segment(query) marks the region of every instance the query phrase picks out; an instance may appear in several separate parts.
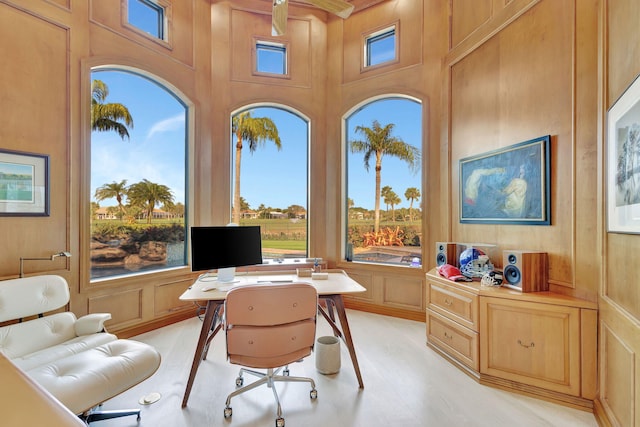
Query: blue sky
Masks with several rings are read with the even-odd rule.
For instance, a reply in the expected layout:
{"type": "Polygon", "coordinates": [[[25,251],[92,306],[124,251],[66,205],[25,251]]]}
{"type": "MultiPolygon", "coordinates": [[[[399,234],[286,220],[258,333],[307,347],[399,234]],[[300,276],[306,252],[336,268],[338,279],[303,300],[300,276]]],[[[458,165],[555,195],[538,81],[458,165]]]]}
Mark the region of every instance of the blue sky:
{"type": "MultiPolygon", "coordinates": [[[[122,103],[129,109],[135,125],[130,131],[130,140],[122,141],[115,132],[92,132],[91,192],[92,200],[97,188],[105,184],[127,180],[128,185],[147,179],[155,183],[166,185],[172,190],[176,202],[185,203],[185,110],[182,104],[167,91],[147,79],[130,73],[114,71],[93,72],[92,78],[104,81],[110,90],[105,102],[122,103]]],[[[293,204],[307,206],[306,196],[308,168],[307,156],[308,126],[304,120],[290,112],[275,108],[257,108],[251,113],[255,117],[269,117],[276,123],[283,147],[279,152],[271,140],[251,154],[246,143],[242,153],[241,178],[241,196],[256,210],[261,203],[268,207],[285,209],[293,204]]],[[[371,127],[374,119],[383,125],[395,123],[393,135],[416,147],[421,148],[422,128],[422,113],[420,104],[404,99],[392,99],[372,103],[354,113],[347,122],[347,140],[364,138],[354,133],[356,125],[371,127]]],[[[363,154],[348,154],[348,195],[357,207],[373,209],[375,200],[375,163],[371,161],[368,173],[364,168],[363,154]]],[[[390,186],[403,201],[398,207],[408,207],[409,203],[404,197],[405,189],[416,186],[422,193],[420,169],[413,175],[405,163],[391,157],[383,157],[382,186],[390,186]]],[[[156,26],[155,15],[144,8],[130,8],[130,19],[144,30],[153,33],[156,26]]],[[[101,206],[116,205],[115,199],[100,201],[101,206]]],[[[235,155],[235,143],[229,130],[232,157],[235,155]]]]}
{"type": "MultiPolygon", "coordinates": [[[[185,157],[185,108],[174,97],[154,83],[142,77],[123,72],[101,71],[93,73],[92,78],[101,80],[108,86],[109,94],[105,102],[122,103],[128,108],[133,118],[134,126],[129,130],[130,140],[123,140],[114,132],[92,132],[91,141],[92,158],[91,167],[91,197],[95,194],[96,188],[108,183],[126,180],[128,185],[147,179],[155,183],[166,185],[173,191],[176,202],[184,203],[185,177],[184,173],[185,157]]],[[[101,206],[110,206],[116,204],[115,200],[105,200],[100,202],[101,206]]]]}
{"type": "MultiPolygon", "coordinates": [[[[395,124],[392,135],[417,148],[422,151],[421,141],[422,137],[422,109],[420,104],[409,100],[397,98],[377,101],[368,105],[351,115],[347,122],[347,141],[355,139],[364,140],[364,135],[355,133],[356,126],[372,127],[373,120],[377,120],[382,127],[390,123],[395,124]]],[[[374,208],[375,198],[375,156],[370,159],[368,172],[364,166],[364,154],[360,153],[352,154],[348,152],[347,158],[348,166],[348,197],[354,201],[354,207],[374,208]]],[[[414,173],[410,171],[406,163],[396,158],[388,156],[383,156],[381,174],[381,187],[388,186],[402,199],[402,203],[397,207],[409,207],[409,202],[405,199],[404,194],[407,188],[416,187],[423,193],[421,182],[421,169],[417,169],[414,173]]],[[[419,205],[414,201],[414,207],[419,205]]],[[[382,200],[381,207],[385,208],[382,200]]]]}
{"type": "MultiPolygon", "coordinates": [[[[106,102],[117,102],[126,105],[134,119],[134,127],[130,131],[130,140],[122,141],[115,132],[92,132],[91,196],[100,185],[126,179],[129,185],[145,179],[168,186],[173,192],[176,202],[184,203],[185,125],[185,110],[180,102],[159,86],[142,77],[125,72],[99,71],[91,76],[105,82],[110,90],[106,102]]],[[[302,118],[284,110],[273,108],[256,108],[251,115],[255,117],[270,117],[275,123],[281,136],[282,148],[279,152],[271,140],[251,154],[246,143],[242,153],[241,180],[242,196],[254,210],[260,205],[284,209],[293,204],[306,206],[307,168],[307,124],[302,118]]],[[[371,127],[373,120],[378,120],[383,126],[390,122],[395,124],[393,135],[416,147],[421,145],[421,105],[405,99],[393,99],[375,102],[354,113],[347,122],[349,139],[364,137],[353,132],[357,125],[371,127]]],[[[357,207],[374,208],[375,183],[374,162],[367,173],[364,167],[363,154],[348,154],[348,194],[357,207]]],[[[390,185],[403,201],[398,207],[409,207],[403,193],[409,186],[421,189],[419,171],[412,175],[405,163],[388,156],[383,158],[382,186],[390,185]]],[[[115,200],[103,200],[101,206],[115,205],[115,200]]],[[[230,134],[230,144],[236,145],[230,134]]]]}

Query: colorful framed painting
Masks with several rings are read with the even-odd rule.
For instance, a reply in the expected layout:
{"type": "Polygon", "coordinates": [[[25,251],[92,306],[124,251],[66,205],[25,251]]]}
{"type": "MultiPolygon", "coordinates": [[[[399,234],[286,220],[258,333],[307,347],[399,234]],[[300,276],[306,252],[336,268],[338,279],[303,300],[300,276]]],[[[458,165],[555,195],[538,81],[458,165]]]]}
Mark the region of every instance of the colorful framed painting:
{"type": "Polygon", "coordinates": [[[607,225],[608,232],[623,233],[640,233],[640,80],[636,78],[609,110],[607,117],[607,130],[606,151],[607,155],[606,180],[607,225]]]}
{"type": "Polygon", "coordinates": [[[550,225],[550,136],[548,135],[464,159],[459,161],[460,195],[460,223],[486,223],[532,225],[550,225]]]}
{"type": "Polygon", "coordinates": [[[0,150],[0,216],[49,216],[49,156],[36,154],[14,151],[0,150]]]}

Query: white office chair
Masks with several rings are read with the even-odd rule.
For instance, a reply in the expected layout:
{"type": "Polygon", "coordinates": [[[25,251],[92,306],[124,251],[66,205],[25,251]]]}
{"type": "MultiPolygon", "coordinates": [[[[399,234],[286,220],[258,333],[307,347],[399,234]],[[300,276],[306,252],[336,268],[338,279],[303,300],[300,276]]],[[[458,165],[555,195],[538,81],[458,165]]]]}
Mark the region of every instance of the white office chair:
{"type": "Polygon", "coordinates": [[[312,378],[289,376],[288,364],[298,361],[311,354],[315,339],[317,304],[317,292],[312,285],[304,283],[289,283],[287,284],[266,284],[241,286],[233,289],[228,293],[225,304],[225,326],[228,358],[231,363],[251,368],[266,369],[266,373],[250,369],[242,368],[236,381],[237,389],[228,396],[224,413],[225,418],[232,417],[231,398],[264,384],[272,389],[277,405],[276,427],[284,427],[285,423],[275,384],[281,381],[306,382],[311,384],[310,399],[317,399],[317,392],[312,378]],[[259,377],[260,379],[243,387],[245,372],[259,377]],[[282,375],[278,375],[283,366],[282,375]]]}

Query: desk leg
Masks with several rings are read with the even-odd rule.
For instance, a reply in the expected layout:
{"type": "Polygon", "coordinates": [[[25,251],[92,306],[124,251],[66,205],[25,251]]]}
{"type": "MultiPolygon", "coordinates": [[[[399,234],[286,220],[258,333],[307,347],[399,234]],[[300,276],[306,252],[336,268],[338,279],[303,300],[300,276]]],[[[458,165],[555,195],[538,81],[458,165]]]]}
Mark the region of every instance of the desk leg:
{"type": "Polygon", "coordinates": [[[220,301],[209,300],[211,301],[208,301],[198,342],[196,348],[190,373],[182,403],[182,408],[186,407],[187,403],[198,368],[200,363],[206,355],[208,348],[208,344],[210,340],[209,335],[210,331],[218,332],[213,322],[215,321],[216,317],[215,315],[219,306],[222,305],[220,301]]]}
{"type": "MultiPolygon", "coordinates": [[[[341,336],[346,346],[347,346],[358,381],[360,388],[364,388],[364,386],[354,346],[346,314],[346,312],[342,295],[338,294],[334,295],[322,295],[318,297],[325,299],[328,306],[332,304],[336,309],[342,330],[340,335],[338,332],[335,323],[331,325],[337,336],[341,336]]],[[[331,309],[331,315],[322,313],[326,320],[331,324],[329,317],[333,318],[333,309],[331,309]]]]}

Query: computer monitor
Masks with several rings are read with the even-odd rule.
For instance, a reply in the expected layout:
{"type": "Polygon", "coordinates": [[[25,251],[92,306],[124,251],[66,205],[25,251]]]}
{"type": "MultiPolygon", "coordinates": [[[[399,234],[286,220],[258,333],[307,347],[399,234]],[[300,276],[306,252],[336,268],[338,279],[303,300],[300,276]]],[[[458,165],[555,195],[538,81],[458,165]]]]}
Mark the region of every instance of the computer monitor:
{"type": "Polygon", "coordinates": [[[228,282],[233,280],[235,272],[235,267],[262,264],[262,254],[260,226],[200,226],[191,228],[191,245],[192,271],[218,270],[218,281],[228,282]]]}

